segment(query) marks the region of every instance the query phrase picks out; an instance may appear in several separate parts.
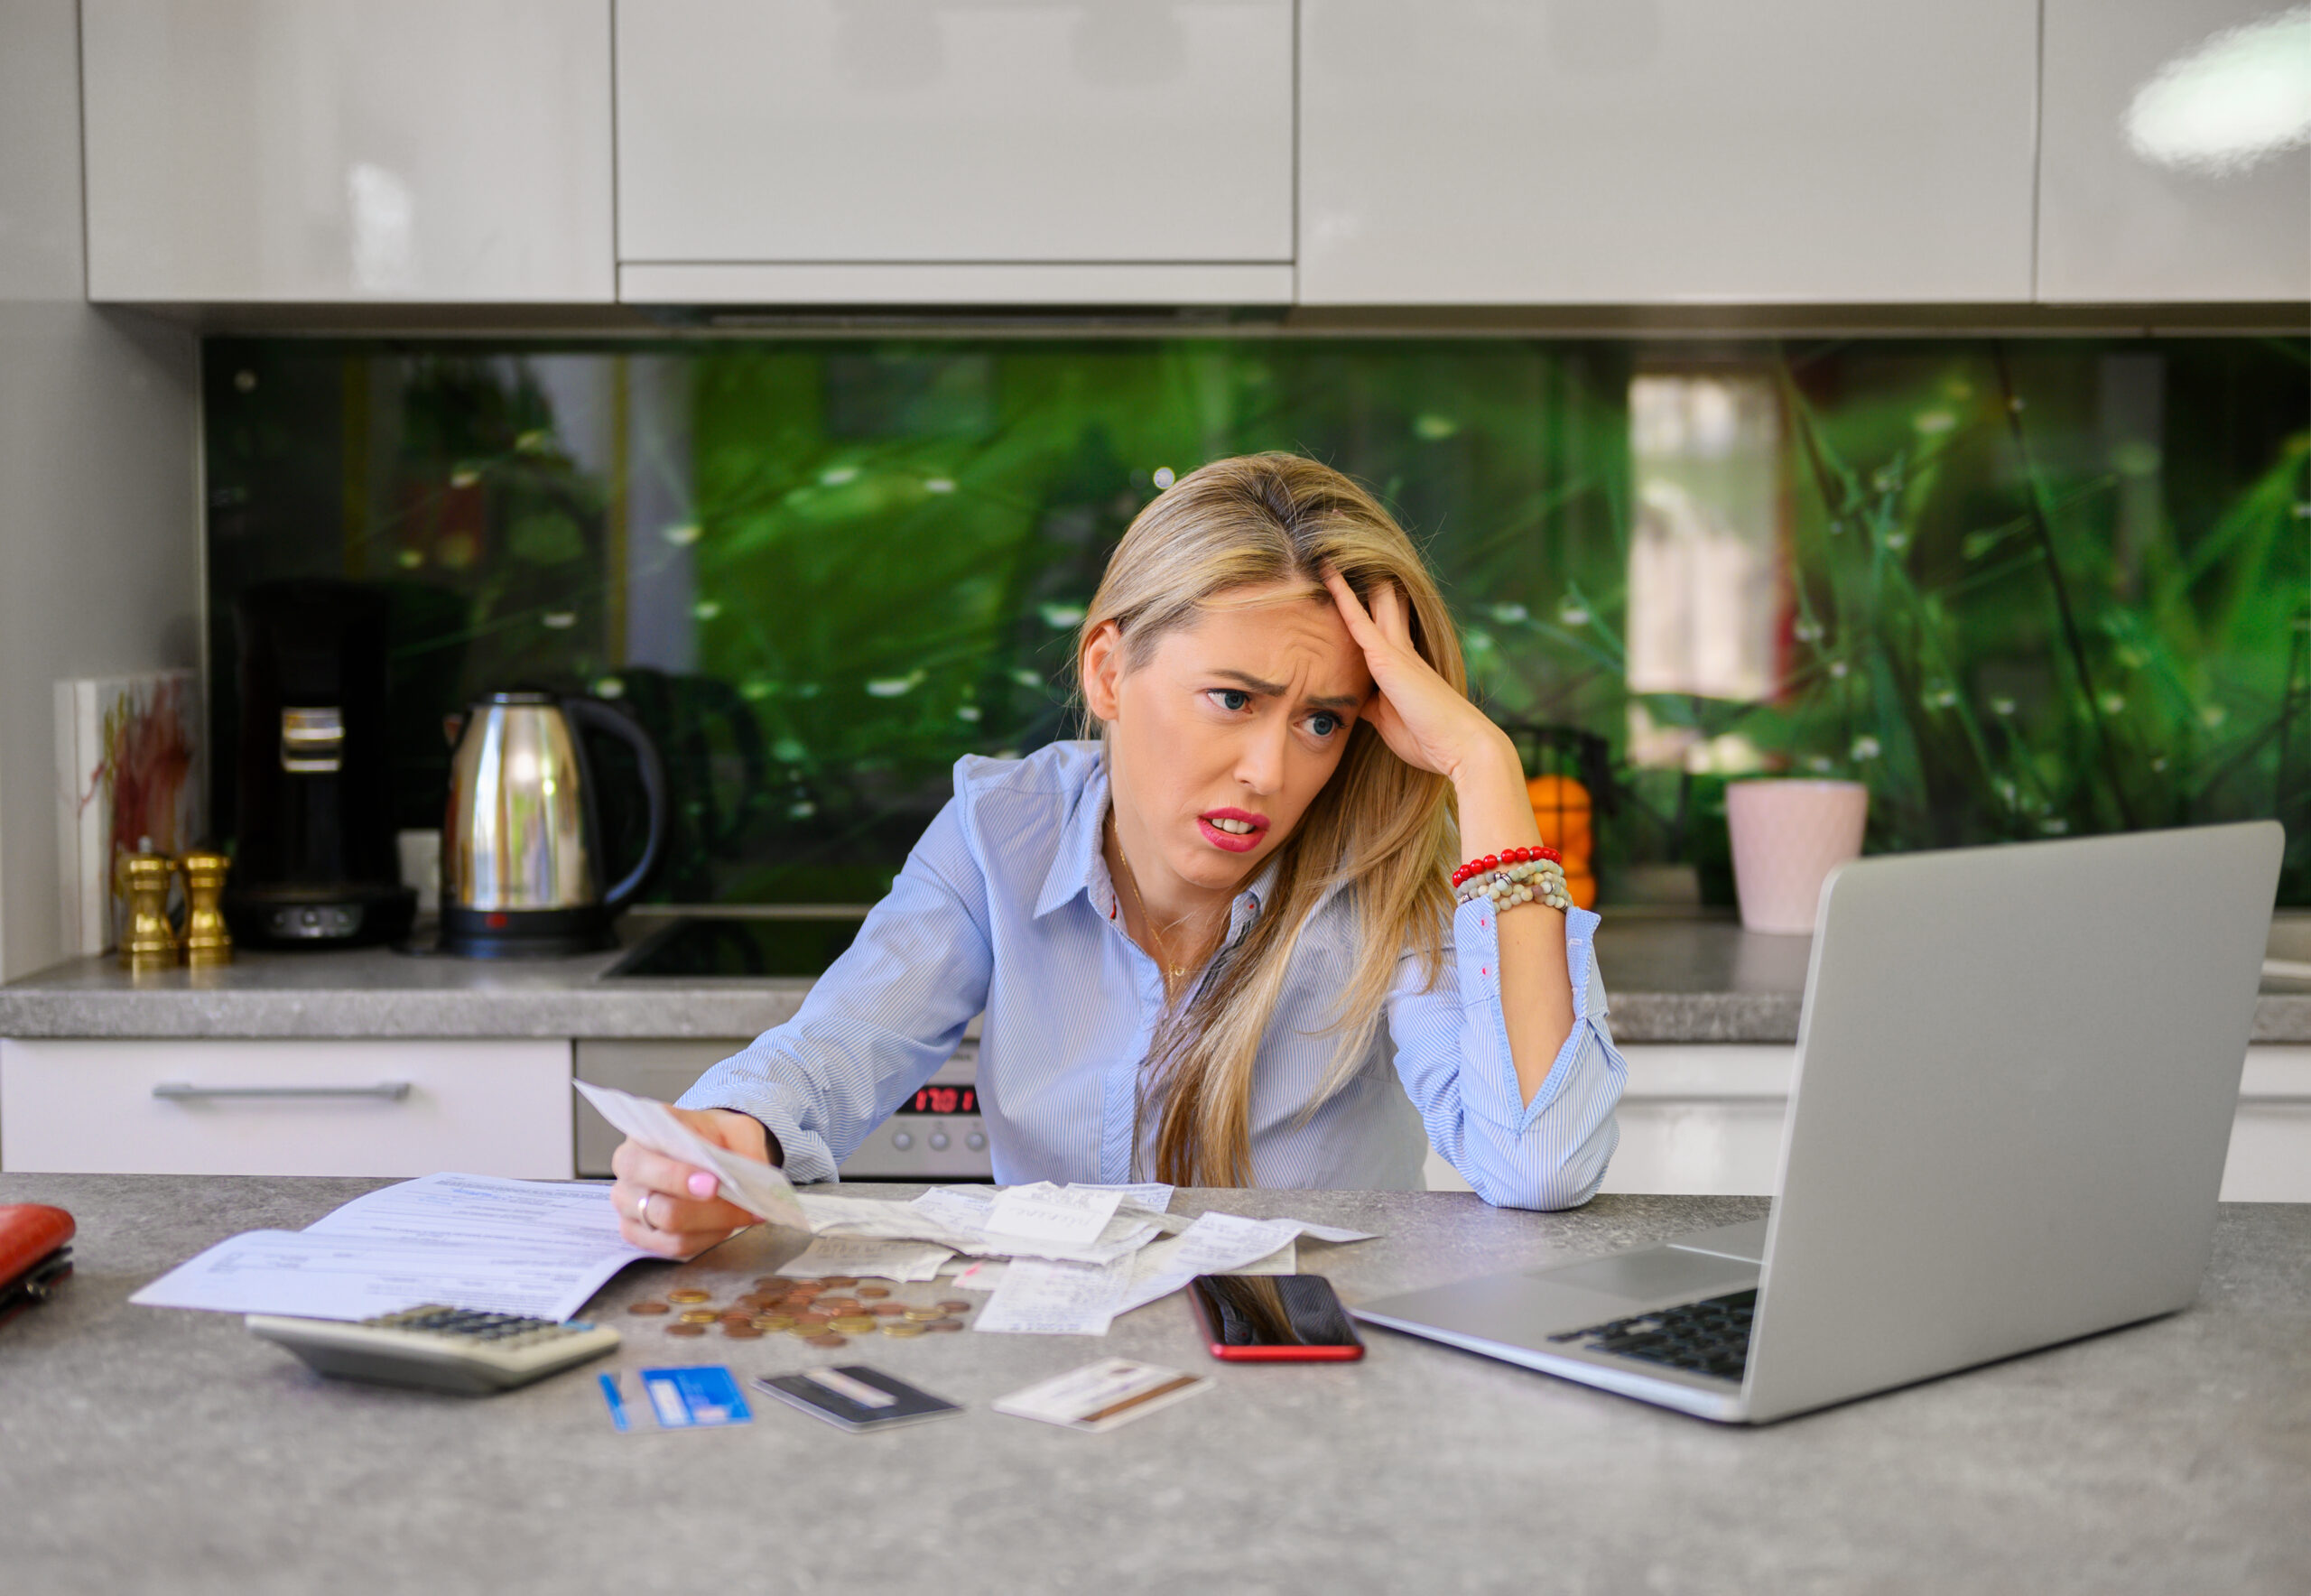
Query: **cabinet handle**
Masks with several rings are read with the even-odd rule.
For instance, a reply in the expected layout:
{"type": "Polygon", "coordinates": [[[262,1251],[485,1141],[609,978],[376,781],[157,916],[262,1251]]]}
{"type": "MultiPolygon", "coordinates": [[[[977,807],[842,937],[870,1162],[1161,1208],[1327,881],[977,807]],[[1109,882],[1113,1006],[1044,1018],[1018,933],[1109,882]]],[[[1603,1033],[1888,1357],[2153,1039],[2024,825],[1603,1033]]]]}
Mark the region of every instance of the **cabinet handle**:
{"type": "Polygon", "coordinates": [[[376,1099],[397,1101],[406,1098],[412,1089],[410,1081],[387,1081],[367,1086],[197,1086],[186,1083],[164,1082],[153,1086],[153,1098],[172,1100],[194,1100],[214,1099],[376,1099]]]}

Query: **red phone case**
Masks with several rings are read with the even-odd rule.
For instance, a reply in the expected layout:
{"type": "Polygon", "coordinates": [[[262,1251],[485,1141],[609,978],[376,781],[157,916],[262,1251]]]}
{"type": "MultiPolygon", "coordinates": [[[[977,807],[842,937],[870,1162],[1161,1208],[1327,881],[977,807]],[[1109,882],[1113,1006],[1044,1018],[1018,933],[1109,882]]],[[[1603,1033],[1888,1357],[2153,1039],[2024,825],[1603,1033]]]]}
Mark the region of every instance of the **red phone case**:
{"type": "Polygon", "coordinates": [[[1258,1362],[1327,1362],[1360,1360],[1367,1350],[1360,1340],[1347,1344],[1233,1344],[1221,1340],[1220,1331],[1211,1322],[1200,1294],[1191,1285],[1184,1294],[1211,1356],[1219,1360],[1258,1362]]]}

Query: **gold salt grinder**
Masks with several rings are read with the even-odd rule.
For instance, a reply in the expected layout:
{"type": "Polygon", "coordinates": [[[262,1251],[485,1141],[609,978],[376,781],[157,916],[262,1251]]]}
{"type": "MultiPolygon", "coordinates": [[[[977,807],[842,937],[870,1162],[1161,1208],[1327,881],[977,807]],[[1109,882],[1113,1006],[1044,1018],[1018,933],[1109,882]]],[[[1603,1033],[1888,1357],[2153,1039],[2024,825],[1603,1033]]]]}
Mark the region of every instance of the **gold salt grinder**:
{"type": "Polygon", "coordinates": [[[119,947],[120,963],[131,972],[146,972],[176,966],[179,959],[179,938],[167,913],[171,882],[180,868],[169,856],[146,852],[120,854],[116,867],[127,905],[126,923],[119,947]]]}
{"type": "Polygon", "coordinates": [[[221,908],[221,899],[231,862],[226,855],[209,850],[196,850],[183,855],[179,861],[186,886],[187,912],[183,938],[184,961],[193,969],[213,968],[231,963],[234,946],[221,908]]]}

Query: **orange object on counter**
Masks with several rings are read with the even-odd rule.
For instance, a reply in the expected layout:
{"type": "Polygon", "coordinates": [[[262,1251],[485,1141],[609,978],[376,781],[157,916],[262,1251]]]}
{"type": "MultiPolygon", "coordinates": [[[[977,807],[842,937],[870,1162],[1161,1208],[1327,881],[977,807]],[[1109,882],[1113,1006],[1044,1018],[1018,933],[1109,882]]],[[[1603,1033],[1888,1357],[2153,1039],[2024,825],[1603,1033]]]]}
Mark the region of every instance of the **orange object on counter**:
{"type": "Polygon", "coordinates": [[[1578,907],[1594,907],[1598,889],[1591,861],[1593,854],[1592,801],[1586,788],[1574,778],[1553,774],[1533,777],[1527,784],[1528,797],[1544,841],[1562,853],[1567,895],[1578,907]]]}

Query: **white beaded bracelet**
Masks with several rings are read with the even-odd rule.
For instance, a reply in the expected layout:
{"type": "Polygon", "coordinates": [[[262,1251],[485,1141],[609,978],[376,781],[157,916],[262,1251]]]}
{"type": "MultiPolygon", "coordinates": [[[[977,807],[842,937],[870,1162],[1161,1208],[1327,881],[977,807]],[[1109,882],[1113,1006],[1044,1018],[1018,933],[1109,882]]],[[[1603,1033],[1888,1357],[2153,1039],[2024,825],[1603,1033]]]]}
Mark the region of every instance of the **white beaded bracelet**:
{"type": "Polygon", "coordinates": [[[1457,891],[1457,902],[1466,904],[1480,896],[1490,898],[1499,913],[1526,902],[1539,902],[1562,912],[1572,906],[1561,865],[1546,859],[1506,865],[1468,879],[1457,891]]]}

